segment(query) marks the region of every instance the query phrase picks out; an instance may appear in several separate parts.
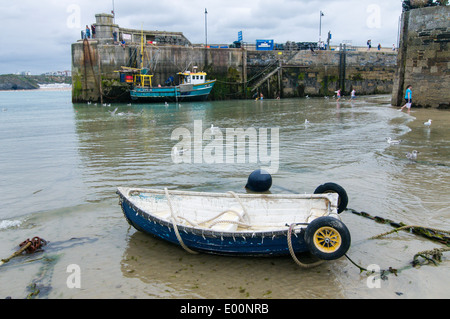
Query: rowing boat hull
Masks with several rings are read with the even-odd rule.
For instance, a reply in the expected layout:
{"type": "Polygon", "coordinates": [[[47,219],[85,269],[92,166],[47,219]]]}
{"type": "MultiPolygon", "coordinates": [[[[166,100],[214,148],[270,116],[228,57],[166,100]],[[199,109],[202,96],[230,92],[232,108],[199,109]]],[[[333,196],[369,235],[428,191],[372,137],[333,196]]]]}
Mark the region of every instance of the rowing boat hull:
{"type": "MultiPolygon", "coordinates": [[[[200,232],[187,231],[184,227],[179,227],[180,234],[185,245],[191,249],[200,252],[212,254],[238,256],[271,256],[288,255],[289,251],[287,243],[287,231],[276,233],[255,234],[255,236],[249,235],[212,233],[207,231],[200,232]]],[[[138,230],[153,236],[167,241],[180,246],[172,224],[155,219],[146,213],[141,211],[125,200],[121,203],[126,218],[131,225],[138,230]]],[[[294,252],[307,252],[308,248],[304,240],[294,240],[293,245],[294,252]]],[[[297,238],[302,238],[302,234],[297,238]]]]}
{"type": "MultiPolygon", "coordinates": [[[[293,252],[298,253],[310,251],[304,237],[305,227],[292,231],[289,227],[290,223],[307,225],[307,223],[299,223],[299,220],[293,221],[288,220],[281,222],[279,227],[266,230],[257,229],[233,230],[216,230],[208,228],[179,224],[175,225],[169,217],[162,218],[140,205],[136,198],[142,201],[143,194],[150,194],[160,203],[164,201],[164,193],[153,194],[151,190],[146,190],[119,188],[117,192],[123,212],[129,224],[138,230],[172,243],[186,247],[194,251],[222,255],[245,256],[278,256],[290,254],[288,237],[291,236],[290,246],[293,252]]],[[[333,216],[339,219],[336,212],[337,194],[322,194],[323,200],[329,200],[333,204],[324,212],[324,216],[333,216]]],[[[272,201],[271,195],[256,195],[255,199],[246,194],[239,194],[243,200],[252,200],[257,202],[260,197],[263,206],[268,205],[277,199],[275,194],[272,201]]],[[[319,195],[311,195],[313,200],[318,200],[319,195]]],[[[291,204],[295,205],[300,202],[294,198],[291,204]]],[[[213,198],[212,202],[219,203],[219,199],[213,198]]],[[[245,202],[245,205],[250,205],[250,202],[245,202]]],[[[310,199],[306,198],[301,201],[307,201],[310,199]]],[[[195,193],[201,197],[202,193],[195,193]]],[[[191,204],[184,204],[185,208],[191,204]]],[[[212,193],[204,193],[210,196],[212,193]]],[[[252,215],[253,220],[257,218],[252,215]]],[[[226,197],[226,194],[219,194],[226,197]]],[[[286,196],[289,201],[289,195],[286,196]]]]}

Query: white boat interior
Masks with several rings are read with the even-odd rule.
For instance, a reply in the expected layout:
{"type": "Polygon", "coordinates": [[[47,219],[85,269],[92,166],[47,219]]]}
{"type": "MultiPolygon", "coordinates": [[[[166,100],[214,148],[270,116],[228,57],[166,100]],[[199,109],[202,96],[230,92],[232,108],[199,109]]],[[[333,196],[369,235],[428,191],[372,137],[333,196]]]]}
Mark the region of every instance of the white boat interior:
{"type": "Polygon", "coordinates": [[[130,202],[142,211],[164,221],[184,226],[220,232],[261,232],[286,230],[289,225],[296,223],[309,223],[316,218],[323,216],[332,216],[340,219],[337,212],[338,198],[338,193],[314,194],[244,194],[231,192],[225,193],[193,192],[172,190],[128,188],[118,188],[119,192],[123,194],[130,202]]]}

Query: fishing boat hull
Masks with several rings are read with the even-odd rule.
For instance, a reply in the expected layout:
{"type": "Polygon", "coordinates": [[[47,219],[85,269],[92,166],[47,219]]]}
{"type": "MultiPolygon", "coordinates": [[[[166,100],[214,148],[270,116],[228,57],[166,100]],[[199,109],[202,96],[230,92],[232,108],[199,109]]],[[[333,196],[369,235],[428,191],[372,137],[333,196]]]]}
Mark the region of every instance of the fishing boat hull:
{"type": "Polygon", "coordinates": [[[133,100],[140,100],[150,102],[159,102],[198,101],[206,100],[214,86],[216,80],[212,80],[201,84],[185,84],[176,86],[156,87],[136,87],[131,90],[130,95],[133,100]]]}
{"type": "MultiPolygon", "coordinates": [[[[279,256],[311,251],[312,239],[308,241],[305,235],[308,231],[307,227],[310,222],[321,218],[330,219],[332,223],[342,223],[337,213],[337,194],[287,196],[248,194],[210,193],[171,191],[170,195],[161,190],[155,190],[124,188],[118,188],[117,192],[123,212],[129,224],[138,230],[180,246],[190,251],[201,252],[212,254],[239,256],[279,256]],[[239,211],[243,213],[242,208],[247,212],[250,227],[240,227],[243,221],[242,216],[233,220],[233,214],[228,213],[239,211]],[[303,204],[311,201],[309,210],[299,207],[294,208],[294,214],[299,213],[296,217],[286,210],[289,205],[303,204]],[[219,216],[215,221],[210,220],[211,216],[219,216]],[[198,220],[209,220],[208,223],[203,224],[198,220]],[[182,213],[188,209],[190,207],[191,213],[182,213]],[[225,207],[232,207],[231,211],[225,207]]],[[[343,250],[347,251],[350,243],[339,243],[341,251],[339,255],[334,255],[324,259],[335,259],[340,257],[343,250]]]]}

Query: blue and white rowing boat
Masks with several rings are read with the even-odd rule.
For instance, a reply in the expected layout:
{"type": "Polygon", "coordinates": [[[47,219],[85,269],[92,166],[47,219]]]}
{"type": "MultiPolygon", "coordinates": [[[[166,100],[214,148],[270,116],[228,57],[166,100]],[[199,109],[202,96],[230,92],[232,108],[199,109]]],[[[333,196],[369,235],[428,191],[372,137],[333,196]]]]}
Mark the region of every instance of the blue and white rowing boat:
{"type": "Polygon", "coordinates": [[[322,260],[331,260],[339,258],[345,254],[350,246],[350,233],[339,217],[339,193],[327,191],[321,194],[251,194],[196,192],[160,189],[124,188],[119,186],[117,192],[124,215],[130,224],[138,230],[180,246],[192,253],[200,252],[223,255],[250,256],[277,256],[290,254],[294,257],[296,253],[310,252],[322,260]]]}

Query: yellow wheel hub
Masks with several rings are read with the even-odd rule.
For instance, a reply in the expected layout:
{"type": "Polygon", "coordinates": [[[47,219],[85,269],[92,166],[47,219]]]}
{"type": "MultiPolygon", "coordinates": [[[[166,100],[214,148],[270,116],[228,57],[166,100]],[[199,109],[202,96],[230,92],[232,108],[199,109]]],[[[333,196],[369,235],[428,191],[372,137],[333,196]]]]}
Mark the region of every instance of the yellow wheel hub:
{"type": "Polygon", "coordinates": [[[341,236],[337,230],[331,227],[325,226],[318,229],[314,234],[313,241],[314,239],[314,244],[317,248],[319,250],[325,253],[331,253],[337,251],[341,245],[342,241],[341,236]]]}

